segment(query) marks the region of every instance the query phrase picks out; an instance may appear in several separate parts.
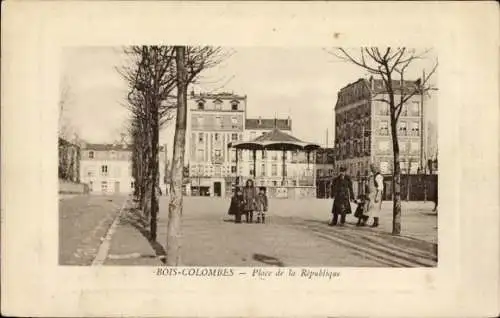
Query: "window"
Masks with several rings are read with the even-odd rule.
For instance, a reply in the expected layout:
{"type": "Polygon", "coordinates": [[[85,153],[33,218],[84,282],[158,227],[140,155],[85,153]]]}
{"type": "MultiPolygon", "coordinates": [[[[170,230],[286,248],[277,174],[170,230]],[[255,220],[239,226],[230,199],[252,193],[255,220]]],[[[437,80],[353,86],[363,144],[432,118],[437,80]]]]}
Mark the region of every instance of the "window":
{"type": "Polygon", "coordinates": [[[204,101],[198,101],[198,102],[197,106],[198,104],[198,109],[200,110],[204,110],[204,103],[205,105],[204,101]]]}
{"type": "Polygon", "coordinates": [[[238,134],[236,133],[232,133],[231,136],[231,140],[233,141],[237,141],[238,139],[238,134]]]}
{"type": "Polygon", "coordinates": [[[256,138],[256,131],[255,133],[254,131],[250,133],[250,140],[252,140],[256,138]]]}
{"type": "Polygon", "coordinates": [[[90,181],[89,184],[89,191],[92,192],[93,190],[93,181],[90,181]]]}
{"type": "Polygon", "coordinates": [[[222,127],[222,120],[220,116],[216,116],[215,121],[216,119],[216,126],[219,127],[217,128],[222,127]]]}
{"type": "Polygon", "coordinates": [[[223,103],[219,100],[215,100],[214,103],[215,109],[217,110],[221,110],[222,104],[223,103]]]}
{"type": "Polygon", "coordinates": [[[262,153],[262,159],[266,159],[267,157],[267,150],[263,150],[262,153]]]}
{"type": "Polygon", "coordinates": [[[384,102],[381,102],[378,106],[378,115],[387,116],[389,115],[389,105],[384,102]]]}
{"type": "Polygon", "coordinates": [[[388,135],[388,121],[380,121],[379,124],[379,134],[382,135],[388,135]]]}
{"type": "Polygon", "coordinates": [[[272,160],[277,160],[277,152],[276,151],[272,151],[272,157],[271,155],[272,160]]]}
{"type": "Polygon", "coordinates": [[[401,152],[405,152],[407,151],[406,142],[403,141],[399,143],[399,151],[401,152]]]}
{"type": "Polygon", "coordinates": [[[265,164],[261,164],[261,176],[266,176],[266,166],[265,164]]]}
{"type": "Polygon", "coordinates": [[[403,116],[407,116],[408,114],[408,106],[407,104],[403,104],[401,107],[401,111],[400,115],[403,116]]]}
{"type": "Polygon", "coordinates": [[[238,128],[238,121],[236,117],[231,117],[231,120],[232,128],[238,128]]]}
{"type": "Polygon", "coordinates": [[[237,171],[236,166],[231,166],[231,173],[236,173],[237,171]]]}
{"type": "Polygon", "coordinates": [[[399,134],[403,136],[406,136],[407,134],[407,123],[405,122],[400,122],[399,125],[399,134]]]}
{"type": "Polygon", "coordinates": [[[214,136],[215,141],[219,141],[220,137],[219,133],[215,133],[214,136]]]}
{"type": "Polygon", "coordinates": [[[235,149],[231,149],[230,155],[231,157],[231,162],[236,162],[236,151],[235,149]]]}
{"type": "Polygon", "coordinates": [[[111,151],[110,156],[111,159],[115,159],[116,157],[116,151],[111,151]]]}
{"type": "Polygon", "coordinates": [[[386,140],[382,140],[378,142],[378,150],[381,151],[389,151],[389,141],[386,140]]]}
{"type": "Polygon", "coordinates": [[[233,111],[237,111],[238,109],[238,102],[232,102],[231,104],[231,108],[233,111]]]}
{"type": "Polygon", "coordinates": [[[105,193],[106,191],[107,193],[107,183],[106,181],[102,181],[101,184],[101,192],[105,193]]]}
{"type": "Polygon", "coordinates": [[[386,174],[390,172],[389,169],[389,163],[385,161],[384,161],[380,163],[380,173],[385,174],[386,174]]]}
{"type": "Polygon", "coordinates": [[[412,141],[410,144],[410,151],[414,153],[417,152],[419,152],[420,146],[418,141],[412,141]]]}
{"type": "Polygon", "coordinates": [[[88,155],[89,159],[94,159],[94,151],[89,151],[88,155]]]}
{"type": "Polygon", "coordinates": [[[274,164],[273,163],[271,172],[272,176],[277,176],[277,166],[278,165],[274,164]]]}
{"type": "Polygon", "coordinates": [[[417,101],[413,101],[411,105],[410,106],[410,111],[409,109],[410,115],[411,116],[419,116],[420,110],[420,103],[417,101]]]}
{"type": "Polygon", "coordinates": [[[419,123],[417,122],[412,122],[411,125],[411,135],[414,136],[419,136],[419,123]]]}
{"type": "Polygon", "coordinates": [[[202,127],[204,123],[204,118],[200,116],[201,117],[197,117],[196,119],[198,127],[202,127]]]}
{"type": "Polygon", "coordinates": [[[203,149],[199,149],[197,150],[197,154],[196,158],[198,162],[200,162],[204,161],[204,151],[203,149]]]}
{"type": "Polygon", "coordinates": [[[220,159],[221,157],[221,150],[217,149],[215,151],[215,157],[216,159],[220,159]]]}
{"type": "Polygon", "coordinates": [[[252,168],[250,168],[250,176],[254,176],[254,169],[252,168]]]}
{"type": "Polygon", "coordinates": [[[131,188],[133,189],[135,187],[135,183],[133,180],[131,183],[131,188]]]}
{"type": "Polygon", "coordinates": [[[204,141],[204,133],[198,133],[198,141],[199,143],[203,143],[204,141]]]}
{"type": "Polygon", "coordinates": [[[101,175],[103,176],[107,176],[108,172],[108,166],[106,165],[102,165],[101,168],[101,175]]]}
{"type": "Polygon", "coordinates": [[[401,160],[400,163],[400,170],[403,172],[407,172],[408,166],[407,162],[405,160],[401,160]]]}

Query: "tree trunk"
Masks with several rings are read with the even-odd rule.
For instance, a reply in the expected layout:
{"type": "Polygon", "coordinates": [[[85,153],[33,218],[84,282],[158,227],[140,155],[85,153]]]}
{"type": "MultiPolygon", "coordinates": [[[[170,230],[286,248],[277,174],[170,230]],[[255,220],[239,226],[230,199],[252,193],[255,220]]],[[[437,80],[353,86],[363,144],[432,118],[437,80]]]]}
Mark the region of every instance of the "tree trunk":
{"type": "Polygon", "coordinates": [[[401,232],[401,174],[399,154],[399,147],[397,131],[397,121],[391,113],[391,126],[393,149],[393,165],[394,169],[393,174],[393,220],[392,235],[399,235],[401,232]]]}
{"type": "Polygon", "coordinates": [[[151,170],[151,184],[152,191],[151,202],[151,213],[150,234],[150,238],[152,241],[156,241],[157,235],[157,221],[159,209],[158,196],[158,192],[157,190],[159,178],[159,152],[158,148],[159,142],[159,132],[158,103],[155,102],[153,105],[152,114],[153,118],[152,127],[152,147],[151,170]]]}
{"type": "Polygon", "coordinates": [[[181,231],[181,220],[183,204],[183,194],[182,194],[185,141],[187,114],[187,75],[185,65],[185,46],[175,46],[176,57],[177,79],[177,106],[176,127],[174,139],[174,146],[171,173],[171,178],[172,190],[169,208],[168,227],[166,249],[166,266],[178,266],[181,261],[180,253],[182,232],[181,231]]]}

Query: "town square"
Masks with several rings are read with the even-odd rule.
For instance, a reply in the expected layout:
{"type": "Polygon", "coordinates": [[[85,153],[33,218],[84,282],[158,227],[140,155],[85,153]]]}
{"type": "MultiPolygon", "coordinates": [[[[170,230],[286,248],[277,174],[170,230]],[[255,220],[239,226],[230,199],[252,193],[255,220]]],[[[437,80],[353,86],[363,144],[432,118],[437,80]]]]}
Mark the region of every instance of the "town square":
{"type": "Polygon", "coordinates": [[[59,140],[59,265],[108,266],[264,266],[391,267],[436,267],[438,260],[438,178],[436,58],[432,49],[394,48],[362,48],[351,50],[339,48],[256,48],[138,46],[136,47],[68,48],[61,81],[59,140]],[[293,61],[307,56],[316,58],[313,66],[299,66],[293,61]],[[379,73],[373,63],[390,66],[399,72],[379,73]],[[98,96],[110,103],[108,113],[95,114],[102,106],[98,96]],[[154,63],[156,68],[144,68],[145,63],[154,63]],[[101,78],[93,83],[89,78],[101,78]]]}

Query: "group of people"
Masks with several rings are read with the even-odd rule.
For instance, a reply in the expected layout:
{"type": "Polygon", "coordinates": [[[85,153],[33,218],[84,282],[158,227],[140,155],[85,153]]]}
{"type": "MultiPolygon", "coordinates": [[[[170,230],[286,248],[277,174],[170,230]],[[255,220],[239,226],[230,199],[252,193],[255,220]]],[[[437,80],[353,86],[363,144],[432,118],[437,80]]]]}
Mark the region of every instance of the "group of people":
{"type": "Polygon", "coordinates": [[[339,175],[333,180],[333,192],[334,200],[332,210],[333,216],[329,226],[337,226],[340,217],[340,226],[345,225],[346,215],[352,213],[351,206],[351,202],[357,203],[357,207],[354,216],[358,219],[357,226],[366,226],[370,217],[374,219],[370,227],[378,227],[382,200],[383,189],[384,185],[383,181],[383,177],[376,169],[374,165],[370,165],[370,174],[369,174],[364,193],[360,194],[356,200],[355,197],[351,178],[346,173],[346,169],[341,166],[339,175]]]}
{"type": "MultiPolygon", "coordinates": [[[[354,194],[352,180],[346,173],[346,169],[342,167],[338,176],[333,180],[333,192],[334,200],[332,208],[333,217],[329,225],[334,226],[338,225],[343,226],[346,220],[346,215],[352,213],[351,206],[351,202],[356,203],[357,207],[354,216],[358,219],[357,226],[366,226],[370,217],[374,220],[370,227],[378,227],[382,200],[383,189],[384,185],[383,180],[383,176],[376,170],[375,166],[371,165],[369,174],[364,193],[360,194],[356,200],[354,194]]],[[[235,223],[241,223],[244,215],[246,223],[253,223],[254,212],[256,214],[256,219],[257,223],[265,223],[268,206],[268,199],[265,187],[256,188],[252,179],[248,179],[244,187],[236,186],[231,201],[228,214],[235,216],[235,223]]]]}
{"type": "Polygon", "coordinates": [[[235,223],[241,223],[242,216],[245,216],[245,223],[253,223],[254,211],[256,214],[256,219],[257,223],[265,223],[266,215],[268,208],[268,199],[265,188],[262,187],[257,190],[254,185],[253,180],[249,179],[243,188],[236,186],[234,192],[233,197],[232,197],[228,213],[235,216],[235,223]]]}

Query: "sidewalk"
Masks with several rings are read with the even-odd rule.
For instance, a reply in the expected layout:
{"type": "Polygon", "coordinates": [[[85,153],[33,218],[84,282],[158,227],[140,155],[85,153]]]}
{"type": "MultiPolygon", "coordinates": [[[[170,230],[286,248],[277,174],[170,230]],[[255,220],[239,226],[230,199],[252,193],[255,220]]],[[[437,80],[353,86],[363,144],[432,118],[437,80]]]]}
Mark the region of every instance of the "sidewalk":
{"type": "Polygon", "coordinates": [[[159,266],[164,265],[156,255],[163,255],[162,247],[150,242],[148,236],[149,235],[139,211],[131,205],[135,203],[130,203],[128,207],[122,213],[116,230],[111,240],[110,250],[103,265],[118,266],[128,265],[143,266],[159,266]],[[156,251],[153,246],[157,247],[156,251]]]}

